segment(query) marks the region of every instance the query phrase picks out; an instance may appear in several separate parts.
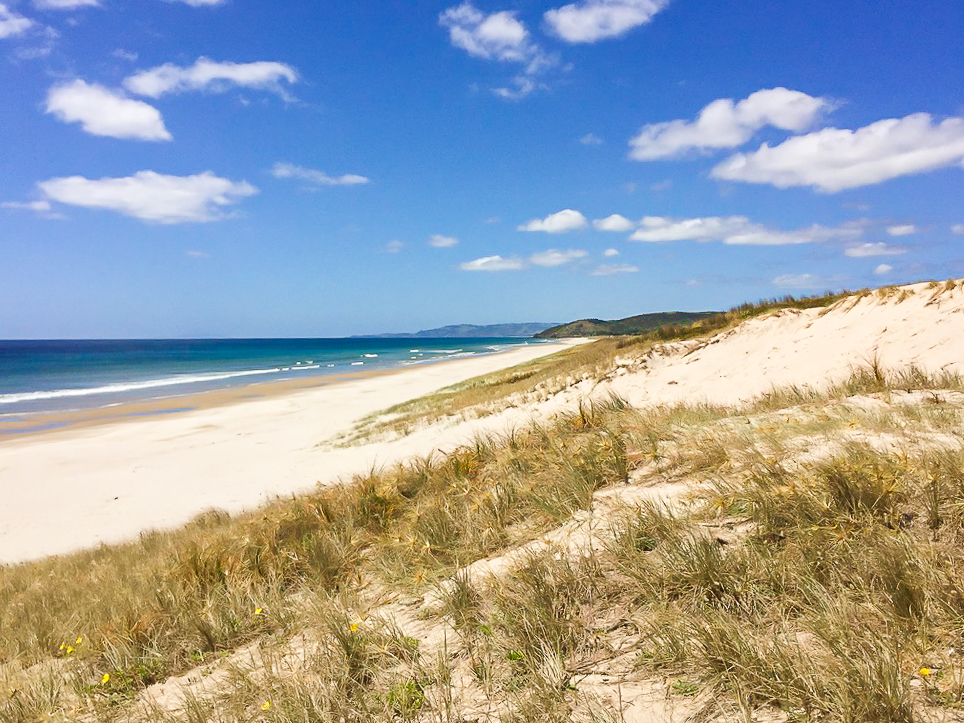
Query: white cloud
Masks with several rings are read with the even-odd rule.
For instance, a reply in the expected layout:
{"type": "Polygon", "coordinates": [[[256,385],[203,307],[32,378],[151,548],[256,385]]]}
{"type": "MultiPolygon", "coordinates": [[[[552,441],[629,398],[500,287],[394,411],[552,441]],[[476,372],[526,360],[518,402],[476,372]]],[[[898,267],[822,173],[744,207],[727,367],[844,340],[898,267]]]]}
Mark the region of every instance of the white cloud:
{"type": "Polygon", "coordinates": [[[92,135],[126,139],[148,140],[155,141],[172,139],[158,110],[145,102],[128,98],[120,93],[95,84],[89,84],[82,80],[76,80],[70,83],[55,86],[48,91],[46,112],[65,122],[76,122],[81,124],[84,131],[92,135]]]}
{"type": "Polygon", "coordinates": [[[361,175],[349,174],[333,177],[319,170],[301,167],[293,164],[278,162],[273,167],[271,172],[275,178],[284,179],[292,178],[306,181],[317,186],[361,185],[369,183],[370,179],[361,175]]]}
{"type": "Polygon", "coordinates": [[[19,35],[25,32],[34,25],[33,21],[12,11],[4,4],[0,3],[0,39],[19,35]]]}
{"type": "Polygon", "coordinates": [[[460,5],[446,10],[439,15],[439,24],[448,29],[452,44],[464,50],[474,57],[514,62],[528,62],[533,52],[528,33],[523,23],[517,20],[512,12],[504,11],[486,15],[477,9],[469,2],[464,2],[460,5]]]}
{"type": "Polygon", "coordinates": [[[111,210],[134,218],[166,224],[215,221],[224,217],[221,209],[257,193],[257,189],[246,182],[235,182],[215,176],[211,171],[189,176],[162,175],[152,171],[141,171],[132,176],[119,178],[88,179],[80,176],[56,178],[36,184],[48,199],[70,205],[111,210]]]}
{"type": "Polygon", "coordinates": [[[438,248],[443,248],[455,246],[459,243],[459,239],[455,237],[438,234],[433,234],[428,241],[429,245],[438,248]]]}
{"type": "Polygon", "coordinates": [[[42,201],[24,202],[12,202],[14,201],[0,203],[0,208],[4,208],[22,210],[27,210],[42,213],[51,211],[51,204],[47,201],[40,200],[42,201]]]}
{"type": "Polygon", "coordinates": [[[548,250],[536,253],[529,257],[529,261],[536,266],[549,267],[555,267],[567,264],[586,256],[588,252],[578,249],[572,249],[561,251],[554,249],[548,249],[548,250]]]}
{"type": "Polygon", "coordinates": [[[723,239],[723,243],[730,245],[793,245],[856,238],[862,236],[864,230],[857,225],[845,224],[835,227],[828,227],[817,224],[791,231],[772,230],[754,223],[751,227],[742,232],[732,234],[723,239]]]}
{"type": "Polygon", "coordinates": [[[210,254],[202,250],[188,250],[185,252],[188,257],[195,258],[210,258],[210,254]]]}
{"type": "Polygon", "coordinates": [[[458,6],[447,9],[439,15],[439,24],[448,30],[451,43],[477,58],[521,64],[524,68],[522,73],[512,79],[512,85],[493,89],[495,94],[505,99],[514,100],[527,96],[540,86],[533,78],[559,62],[555,57],[546,53],[532,40],[524,24],[510,11],[496,12],[486,15],[467,1],[458,6]]]}
{"type": "Polygon", "coordinates": [[[55,29],[49,26],[38,26],[31,22],[31,31],[28,36],[29,42],[15,48],[12,54],[17,60],[29,61],[48,57],[53,51],[61,34],[55,29]]]}
{"type": "Polygon", "coordinates": [[[635,228],[636,224],[628,219],[618,214],[613,214],[603,219],[599,219],[592,222],[594,228],[601,231],[618,232],[627,232],[635,228]]]}
{"type": "Polygon", "coordinates": [[[111,54],[113,57],[131,62],[135,62],[139,56],[138,52],[130,51],[120,48],[116,48],[111,54]]]}
{"type": "Polygon", "coordinates": [[[638,229],[629,238],[633,241],[656,242],[687,241],[718,241],[730,245],[791,245],[843,239],[854,239],[864,234],[860,223],[846,223],[836,227],[827,227],[815,224],[809,227],[790,231],[775,230],[742,216],[724,217],[705,217],[685,219],[677,219],[662,217],[644,217],[638,229]]]}
{"type": "Polygon", "coordinates": [[[467,271],[517,271],[533,266],[552,268],[563,266],[586,257],[588,253],[581,249],[570,249],[564,250],[549,249],[533,254],[527,258],[522,258],[517,256],[505,257],[498,255],[484,257],[471,261],[461,263],[459,269],[467,271]]]}
{"type": "Polygon", "coordinates": [[[191,91],[202,91],[221,92],[232,86],[238,86],[266,90],[285,95],[281,82],[295,83],[299,77],[292,67],[282,63],[265,61],[247,63],[217,62],[201,56],[191,67],[181,67],[170,63],[131,75],[124,80],[125,87],[136,94],[156,98],[167,93],[191,91]]]}
{"type": "Polygon", "coordinates": [[[532,79],[524,75],[517,76],[512,79],[513,87],[504,87],[494,88],[493,92],[500,97],[507,100],[519,100],[531,94],[538,86],[532,79]]]}
{"type": "Polygon", "coordinates": [[[721,241],[730,235],[740,233],[753,225],[747,217],[739,216],[729,217],[708,217],[685,219],[675,219],[663,217],[645,217],[642,221],[640,227],[629,239],[636,241],[658,242],[691,240],[704,241],[721,241]]]}
{"type": "Polygon", "coordinates": [[[54,49],[54,42],[50,40],[45,40],[43,44],[30,47],[23,47],[15,49],[12,55],[19,60],[33,60],[48,57],[54,49]]]}
{"type": "Polygon", "coordinates": [[[918,230],[914,224],[902,224],[887,227],[886,230],[889,235],[893,237],[897,237],[911,235],[917,233],[918,230]]]}
{"type": "Polygon", "coordinates": [[[668,5],[668,0],[582,0],[582,1],[547,11],[543,17],[551,30],[562,39],[572,43],[593,43],[601,40],[620,36],[633,29],[649,22],[655,14],[668,5]]]}
{"type": "Polygon", "coordinates": [[[493,255],[461,263],[459,269],[466,271],[511,271],[520,270],[525,267],[525,262],[516,257],[511,257],[505,258],[499,255],[493,255]]]}
{"type": "Polygon", "coordinates": [[[599,145],[603,144],[603,140],[595,134],[590,132],[579,139],[579,142],[584,145],[599,145]]]}
{"type": "Polygon", "coordinates": [[[164,0],[168,2],[172,2],[179,1],[195,7],[210,6],[214,6],[224,4],[228,0],[164,0]]]}
{"type": "Polygon", "coordinates": [[[38,9],[67,10],[81,7],[100,6],[99,0],[34,0],[34,4],[38,9]]]}
{"type": "Polygon", "coordinates": [[[892,266],[888,264],[879,264],[874,270],[874,274],[879,275],[885,275],[889,273],[893,270],[892,266]]]}
{"type": "MultiPolygon", "coordinates": [[[[459,269],[466,271],[517,271],[533,267],[554,268],[565,266],[588,256],[588,252],[582,249],[547,249],[524,258],[519,256],[505,257],[498,255],[489,256],[461,263],[459,269]]],[[[592,276],[602,276],[637,272],[639,267],[628,264],[600,264],[588,273],[592,276]]],[[[618,251],[609,248],[603,255],[607,257],[618,256],[618,251]]]]}
{"type": "Polygon", "coordinates": [[[593,276],[604,276],[627,273],[634,273],[640,271],[637,266],[628,264],[614,265],[603,264],[597,267],[591,274],[593,276]]]}
{"type": "Polygon", "coordinates": [[[768,125],[784,130],[795,131],[804,130],[817,120],[832,105],[825,99],[781,87],[757,91],[737,103],[727,98],[715,100],[703,108],[695,121],[676,120],[645,125],[630,141],[630,158],[642,161],[675,157],[691,150],[707,151],[739,147],[749,141],[755,132],[768,125]]]}
{"type": "Polygon", "coordinates": [[[860,258],[893,255],[900,255],[906,253],[907,249],[900,247],[890,246],[883,242],[871,243],[868,242],[845,249],[845,256],[856,258],[860,258]]]}
{"type": "Polygon", "coordinates": [[[964,223],[960,224],[956,224],[951,227],[951,232],[960,235],[964,235],[964,223]]]}
{"type": "Polygon", "coordinates": [[[879,183],[895,178],[924,172],[961,163],[964,158],[964,118],[954,117],[935,124],[928,113],[917,113],[898,119],[885,119],[855,130],[830,128],[791,138],[773,147],[765,143],[755,152],[737,154],[716,166],[710,174],[718,179],[768,184],[781,188],[796,186],[810,186],[827,193],[879,183]]]}
{"type": "Polygon", "coordinates": [[[819,287],[826,286],[826,282],[819,277],[808,273],[802,274],[792,274],[782,275],[775,278],[772,283],[777,286],[786,288],[809,289],[814,289],[819,287]]]}
{"type": "Polygon", "coordinates": [[[541,231],[549,233],[559,233],[586,228],[589,222],[582,213],[571,209],[565,209],[559,212],[549,215],[543,219],[533,219],[517,227],[521,231],[541,231]]]}
{"type": "Polygon", "coordinates": [[[384,248],[385,252],[394,254],[400,252],[404,247],[404,243],[398,240],[392,240],[386,244],[384,248]]]}

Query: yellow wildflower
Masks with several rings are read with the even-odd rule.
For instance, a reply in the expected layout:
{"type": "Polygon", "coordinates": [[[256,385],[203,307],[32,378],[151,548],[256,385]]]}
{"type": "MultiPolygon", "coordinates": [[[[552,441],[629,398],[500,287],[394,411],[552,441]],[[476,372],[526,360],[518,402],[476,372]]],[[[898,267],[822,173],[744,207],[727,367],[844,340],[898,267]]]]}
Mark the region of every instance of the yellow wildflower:
{"type": "Polygon", "coordinates": [[[257,607],[254,612],[255,617],[256,616],[260,616],[263,612],[263,608],[261,607],[257,607]]]}
{"type": "Polygon", "coordinates": [[[76,640],[75,644],[78,646],[82,645],[83,641],[83,637],[81,636],[79,636],[76,640]]]}
{"type": "Polygon", "coordinates": [[[107,684],[110,680],[110,675],[109,673],[105,673],[102,677],[100,682],[102,685],[107,684]]]}
{"type": "Polygon", "coordinates": [[[66,643],[64,642],[62,642],[59,647],[59,649],[62,653],[64,651],[66,647],[66,643]]]}
{"type": "Polygon", "coordinates": [[[919,672],[921,676],[926,676],[931,674],[931,670],[930,669],[926,667],[921,667],[923,668],[920,668],[919,672]]]}
{"type": "Polygon", "coordinates": [[[358,631],[359,627],[358,623],[356,623],[352,622],[349,627],[351,633],[352,632],[353,633],[358,631]]]}
{"type": "Polygon", "coordinates": [[[66,648],[66,654],[68,654],[68,655],[74,652],[74,650],[73,646],[68,645],[66,648]]]}
{"type": "Polygon", "coordinates": [[[270,700],[266,700],[261,707],[262,712],[263,711],[267,711],[271,709],[271,704],[270,700]]]}

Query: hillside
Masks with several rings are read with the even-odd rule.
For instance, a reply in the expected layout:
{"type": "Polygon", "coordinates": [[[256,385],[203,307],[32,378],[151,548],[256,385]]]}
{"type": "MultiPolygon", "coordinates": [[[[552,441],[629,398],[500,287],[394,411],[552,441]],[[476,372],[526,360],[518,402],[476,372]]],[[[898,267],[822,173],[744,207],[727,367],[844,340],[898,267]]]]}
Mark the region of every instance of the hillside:
{"type": "Polygon", "coordinates": [[[660,312],[638,315],[618,320],[583,319],[552,327],[533,335],[541,339],[579,337],[584,336],[612,336],[642,334],[667,325],[680,325],[689,324],[715,315],[719,312],[660,312]]]}
{"type": "MultiPolygon", "coordinates": [[[[964,282],[952,279],[807,301],[808,308],[774,309],[700,337],[670,340],[604,339],[457,385],[360,421],[351,443],[376,456],[352,480],[281,498],[243,515],[211,511],[179,531],[145,533],[136,541],[0,570],[0,721],[39,720],[302,723],[306,721],[502,721],[624,723],[791,721],[908,723],[964,720],[964,282]]],[[[341,450],[331,438],[316,445],[319,480],[329,456],[341,450]]]]}
{"type": "Polygon", "coordinates": [[[510,323],[486,325],[476,325],[466,324],[452,325],[410,333],[390,333],[367,336],[358,338],[507,338],[531,338],[546,329],[553,326],[553,323],[528,322],[529,323],[510,323]]]}

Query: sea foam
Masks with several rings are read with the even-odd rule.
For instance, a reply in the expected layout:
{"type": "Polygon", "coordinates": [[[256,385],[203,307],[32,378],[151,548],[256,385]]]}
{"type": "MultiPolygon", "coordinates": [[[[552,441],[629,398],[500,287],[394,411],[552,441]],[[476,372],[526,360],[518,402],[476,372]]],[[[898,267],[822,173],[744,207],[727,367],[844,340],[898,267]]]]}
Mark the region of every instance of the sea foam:
{"type": "Polygon", "coordinates": [[[216,381],[239,377],[271,374],[282,372],[283,368],[270,368],[232,372],[179,376],[132,382],[119,383],[87,388],[33,391],[0,395],[0,404],[10,404],[20,402],[72,397],[79,397],[103,394],[113,394],[131,391],[178,385],[216,381]]]}

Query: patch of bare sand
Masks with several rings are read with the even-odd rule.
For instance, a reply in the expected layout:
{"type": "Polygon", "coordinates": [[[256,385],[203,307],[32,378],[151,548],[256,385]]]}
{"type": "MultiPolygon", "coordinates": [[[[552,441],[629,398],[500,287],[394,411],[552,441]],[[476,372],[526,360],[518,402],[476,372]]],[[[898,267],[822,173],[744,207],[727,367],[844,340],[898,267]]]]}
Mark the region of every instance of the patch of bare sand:
{"type": "Polygon", "coordinates": [[[847,377],[853,369],[876,359],[884,368],[893,369],[913,365],[930,372],[964,372],[964,290],[959,280],[951,290],[944,285],[914,284],[888,294],[873,293],[860,297],[849,297],[828,308],[778,311],[750,320],[733,329],[705,340],[680,343],[641,357],[629,357],[616,367],[623,370],[604,385],[637,406],[686,402],[732,405],[750,401],[776,388],[792,385],[822,389],[847,377]]]}

